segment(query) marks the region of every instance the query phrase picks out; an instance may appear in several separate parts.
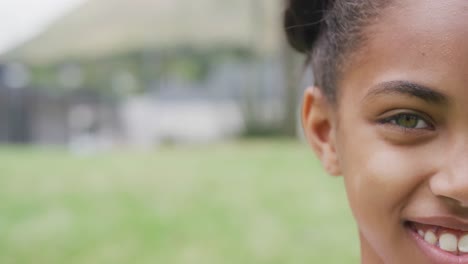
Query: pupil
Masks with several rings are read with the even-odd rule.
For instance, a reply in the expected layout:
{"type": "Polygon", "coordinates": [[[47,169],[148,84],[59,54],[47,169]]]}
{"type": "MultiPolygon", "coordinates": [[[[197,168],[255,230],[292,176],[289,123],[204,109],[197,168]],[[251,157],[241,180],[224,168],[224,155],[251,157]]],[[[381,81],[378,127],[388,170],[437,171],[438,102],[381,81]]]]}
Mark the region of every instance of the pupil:
{"type": "Polygon", "coordinates": [[[413,116],[405,115],[400,118],[400,125],[405,126],[403,127],[414,128],[417,124],[417,119],[413,116]]]}

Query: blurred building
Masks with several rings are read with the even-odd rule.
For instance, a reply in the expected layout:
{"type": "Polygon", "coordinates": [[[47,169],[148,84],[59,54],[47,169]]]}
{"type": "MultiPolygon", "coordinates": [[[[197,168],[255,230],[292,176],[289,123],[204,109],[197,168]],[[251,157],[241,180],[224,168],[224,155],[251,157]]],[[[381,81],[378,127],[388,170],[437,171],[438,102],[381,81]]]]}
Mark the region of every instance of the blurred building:
{"type": "Polygon", "coordinates": [[[113,129],[111,127],[117,127],[114,105],[101,102],[98,94],[92,90],[77,90],[65,93],[59,93],[33,86],[28,82],[16,80],[21,78],[22,71],[8,70],[12,67],[18,67],[18,65],[0,65],[0,142],[9,143],[34,144],[61,145],[72,143],[85,137],[92,138],[104,138],[108,136],[102,134],[113,129]]]}
{"type": "Polygon", "coordinates": [[[241,135],[250,129],[266,134],[279,128],[287,113],[284,71],[282,63],[280,17],[282,0],[231,0],[227,1],[209,0],[93,0],[87,2],[52,25],[41,34],[0,57],[5,62],[20,62],[28,67],[28,84],[18,90],[0,86],[0,100],[7,100],[10,106],[6,116],[0,117],[2,140],[28,142],[43,144],[68,144],[72,146],[126,144],[142,146],[149,146],[170,142],[209,142],[241,135]]]}

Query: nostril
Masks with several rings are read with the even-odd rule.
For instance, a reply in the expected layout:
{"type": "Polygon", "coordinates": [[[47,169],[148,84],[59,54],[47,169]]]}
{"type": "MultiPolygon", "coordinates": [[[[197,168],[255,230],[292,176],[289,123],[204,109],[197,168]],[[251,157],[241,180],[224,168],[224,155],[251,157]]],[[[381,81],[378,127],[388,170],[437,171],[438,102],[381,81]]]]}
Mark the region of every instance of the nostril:
{"type": "Polygon", "coordinates": [[[468,209],[468,201],[466,201],[458,200],[458,199],[446,196],[439,196],[444,202],[446,204],[453,208],[466,209],[468,209]]]}
{"type": "Polygon", "coordinates": [[[461,179],[454,177],[450,177],[446,174],[438,174],[432,178],[429,182],[429,188],[432,194],[445,203],[445,204],[455,208],[468,208],[468,182],[465,178],[461,179]]]}

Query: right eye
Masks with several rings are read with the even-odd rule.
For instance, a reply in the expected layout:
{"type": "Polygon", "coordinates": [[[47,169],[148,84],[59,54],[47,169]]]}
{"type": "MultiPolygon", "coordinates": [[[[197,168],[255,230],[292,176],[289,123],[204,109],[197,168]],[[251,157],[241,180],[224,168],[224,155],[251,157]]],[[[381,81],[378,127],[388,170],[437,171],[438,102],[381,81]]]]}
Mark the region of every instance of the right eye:
{"type": "Polygon", "coordinates": [[[400,113],[384,119],[380,121],[383,124],[389,124],[397,126],[401,128],[410,130],[417,129],[431,129],[434,127],[428,121],[419,115],[412,113],[400,113]]]}

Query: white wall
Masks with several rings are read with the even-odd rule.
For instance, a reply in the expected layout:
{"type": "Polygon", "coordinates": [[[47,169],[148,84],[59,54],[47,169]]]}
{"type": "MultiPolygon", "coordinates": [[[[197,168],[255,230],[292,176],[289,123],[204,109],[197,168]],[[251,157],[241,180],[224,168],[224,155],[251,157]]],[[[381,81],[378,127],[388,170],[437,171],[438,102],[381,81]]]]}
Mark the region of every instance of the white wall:
{"type": "Polygon", "coordinates": [[[121,116],[126,139],[128,144],[143,147],[149,147],[160,144],[168,140],[178,143],[207,143],[217,141],[238,135],[243,132],[244,126],[241,109],[233,102],[226,101],[222,102],[218,102],[197,100],[170,100],[160,101],[147,97],[142,96],[130,98],[122,105],[121,116]]]}

